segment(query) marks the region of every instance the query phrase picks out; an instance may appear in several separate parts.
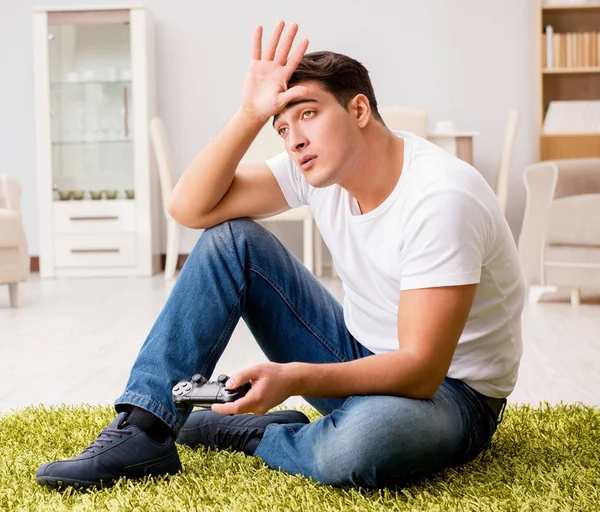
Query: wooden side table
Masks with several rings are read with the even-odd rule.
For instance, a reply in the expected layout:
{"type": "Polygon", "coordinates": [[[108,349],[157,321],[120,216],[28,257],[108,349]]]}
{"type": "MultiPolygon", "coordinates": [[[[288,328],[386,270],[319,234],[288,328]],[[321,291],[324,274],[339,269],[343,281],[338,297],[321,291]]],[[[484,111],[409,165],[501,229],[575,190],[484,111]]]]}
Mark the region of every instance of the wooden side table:
{"type": "Polygon", "coordinates": [[[473,166],[473,141],[474,137],[478,136],[480,132],[472,131],[458,131],[454,132],[432,132],[428,134],[427,139],[473,166]]]}

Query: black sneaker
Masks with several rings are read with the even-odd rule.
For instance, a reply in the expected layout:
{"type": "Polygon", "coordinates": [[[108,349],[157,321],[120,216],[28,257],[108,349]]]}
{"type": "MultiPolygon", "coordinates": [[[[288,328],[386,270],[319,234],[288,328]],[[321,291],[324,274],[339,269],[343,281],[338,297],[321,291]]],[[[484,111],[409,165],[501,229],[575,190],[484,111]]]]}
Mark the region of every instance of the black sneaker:
{"type": "Polygon", "coordinates": [[[136,425],[126,425],[128,413],[124,412],[119,414],[111,424],[102,431],[97,439],[77,457],[71,459],[45,463],[37,470],[36,479],[38,484],[54,487],[72,486],[76,488],[83,488],[103,486],[108,487],[121,477],[135,479],[150,475],[174,474],[181,470],[181,465],[173,437],[169,438],[162,444],[155,441],[136,425]]]}
{"type": "Polygon", "coordinates": [[[227,415],[215,412],[210,409],[201,409],[191,413],[181,429],[175,443],[192,447],[203,445],[210,448],[216,448],[224,450],[230,448],[237,451],[241,451],[249,455],[253,454],[265,431],[266,427],[272,424],[287,424],[296,423],[307,424],[311,421],[300,411],[290,410],[269,412],[264,415],[244,414],[227,415]]]}

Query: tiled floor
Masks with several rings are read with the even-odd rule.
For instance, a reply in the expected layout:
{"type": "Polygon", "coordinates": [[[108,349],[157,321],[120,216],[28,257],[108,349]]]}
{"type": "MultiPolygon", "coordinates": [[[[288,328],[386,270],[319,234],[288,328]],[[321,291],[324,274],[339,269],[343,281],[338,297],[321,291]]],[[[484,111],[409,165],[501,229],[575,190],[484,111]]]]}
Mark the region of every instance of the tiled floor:
{"type": "MultiPolygon", "coordinates": [[[[166,283],[161,275],[152,278],[84,279],[42,280],[35,274],[23,287],[24,305],[18,309],[10,309],[7,287],[0,287],[0,413],[32,404],[50,404],[111,403],[121,393],[138,350],[171,290],[172,283],[166,283]]],[[[512,401],[532,403],[564,401],[600,405],[600,299],[584,295],[582,306],[572,307],[568,302],[568,295],[557,295],[548,301],[537,304],[527,304],[523,316],[524,350],[518,385],[512,396],[512,401]]],[[[241,321],[214,373],[231,373],[266,359],[241,321]]],[[[323,283],[341,300],[342,294],[340,281],[324,277],[323,283]]],[[[288,404],[302,403],[302,398],[293,397],[288,404]]]]}

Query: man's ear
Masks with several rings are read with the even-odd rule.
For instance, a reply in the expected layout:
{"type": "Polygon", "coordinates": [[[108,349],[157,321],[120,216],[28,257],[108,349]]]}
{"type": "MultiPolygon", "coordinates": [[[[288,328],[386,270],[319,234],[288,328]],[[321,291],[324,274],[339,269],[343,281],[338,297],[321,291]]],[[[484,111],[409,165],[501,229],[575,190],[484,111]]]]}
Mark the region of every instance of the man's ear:
{"type": "Polygon", "coordinates": [[[349,103],[348,107],[351,114],[357,123],[360,128],[364,128],[372,117],[370,103],[367,97],[363,94],[357,94],[349,103]]]}

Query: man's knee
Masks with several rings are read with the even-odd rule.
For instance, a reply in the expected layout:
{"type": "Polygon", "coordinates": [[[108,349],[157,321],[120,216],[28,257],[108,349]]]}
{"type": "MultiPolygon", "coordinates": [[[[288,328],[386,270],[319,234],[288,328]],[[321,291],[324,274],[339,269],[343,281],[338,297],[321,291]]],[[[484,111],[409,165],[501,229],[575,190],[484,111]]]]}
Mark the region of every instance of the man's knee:
{"type": "Polygon", "coordinates": [[[368,438],[349,432],[342,432],[334,441],[329,443],[316,453],[315,462],[316,476],[318,480],[329,485],[340,486],[350,485],[354,486],[377,487],[377,479],[378,467],[382,461],[377,453],[376,440],[368,438]]]}
{"type": "Polygon", "coordinates": [[[228,241],[238,241],[241,239],[253,238],[261,234],[266,230],[260,224],[248,218],[236,218],[215,225],[204,230],[198,242],[209,243],[211,242],[219,246],[228,241]]]}
{"type": "Polygon", "coordinates": [[[236,218],[215,225],[204,230],[195,245],[194,252],[205,250],[209,250],[230,248],[232,244],[254,237],[256,232],[263,228],[253,220],[246,218],[236,218]]]}

